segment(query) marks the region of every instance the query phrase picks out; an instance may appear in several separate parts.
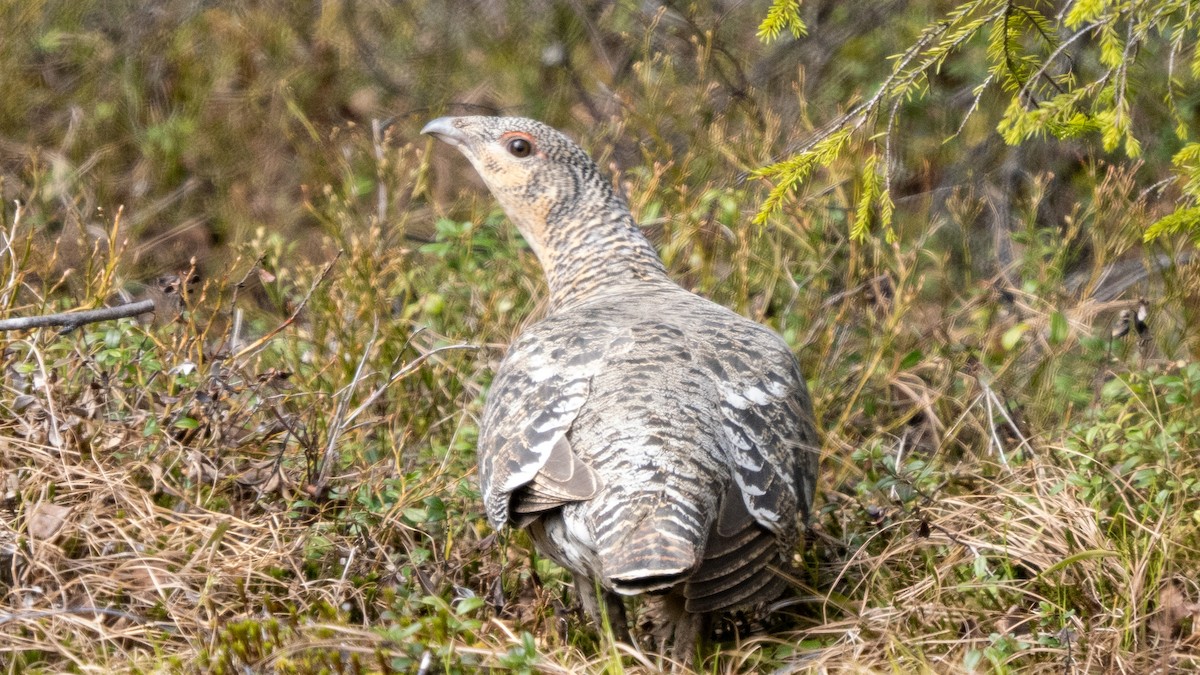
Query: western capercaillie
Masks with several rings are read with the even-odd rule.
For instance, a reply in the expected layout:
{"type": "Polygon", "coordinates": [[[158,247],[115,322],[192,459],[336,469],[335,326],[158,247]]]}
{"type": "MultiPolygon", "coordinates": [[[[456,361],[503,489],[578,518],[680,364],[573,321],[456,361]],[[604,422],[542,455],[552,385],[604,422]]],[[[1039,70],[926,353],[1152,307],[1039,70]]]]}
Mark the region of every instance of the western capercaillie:
{"type": "Polygon", "coordinates": [[[653,594],[662,602],[676,659],[689,660],[705,615],[774,599],[786,582],[775,570],[788,566],[812,503],[819,448],[809,396],[795,357],[777,333],[674,284],[627,207],[587,154],[559,131],[527,118],[460,117],[435,119],[422,129],[465,154],[532,248],[544,269],[551,297],[549,315],[524,331],[512,344],[495,377],[482,419],[478,449],[479,475],[487,517],[493,526],[527,528],[539,550],[573,573],[579,598],[590,615],[598,619],[602,603],[617,633],[627,637],[622,595],[653,594]]]}

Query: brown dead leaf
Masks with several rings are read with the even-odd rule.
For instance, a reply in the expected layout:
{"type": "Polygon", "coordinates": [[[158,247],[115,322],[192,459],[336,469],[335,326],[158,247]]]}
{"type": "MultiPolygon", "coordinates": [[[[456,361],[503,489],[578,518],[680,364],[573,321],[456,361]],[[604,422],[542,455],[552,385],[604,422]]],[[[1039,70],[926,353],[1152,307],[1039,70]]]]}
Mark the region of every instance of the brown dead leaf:
{"type": "Polygon", "coordinates": [[[61,530],[73,508],[58,505],[48,502],[41,502],[34,506],[29,515],[27,525],[27,534],[35,540],[51,541],[61,530]]]}
{"type": "Polygon", "coordinates": [[[213,461],[200,452],[196,451],[190,451],[187,456],[187,463],[184,470],[184,475],[191,480],[198,482],[213,483],[221,477],[221,473],[213,461]]]}
{"type": "Polygon", "coordinates": [[[283,483],[283,478],[279,470],[278,462],[274,458],[252,463],[238,475],[234,478],[238,484],[247,488],[254,488],[262,494],[276,492],[283,483]]]}
{"type": "Polygon", "coordinates": [[[1200,614],[1200,603],[1190,603],[1177,583],[1169,583],[1160,590],[1158,611],[1151,621],[1151,629],[1164,639],[1169,639],[1177,635],[1186,619],[1200,614]]]}

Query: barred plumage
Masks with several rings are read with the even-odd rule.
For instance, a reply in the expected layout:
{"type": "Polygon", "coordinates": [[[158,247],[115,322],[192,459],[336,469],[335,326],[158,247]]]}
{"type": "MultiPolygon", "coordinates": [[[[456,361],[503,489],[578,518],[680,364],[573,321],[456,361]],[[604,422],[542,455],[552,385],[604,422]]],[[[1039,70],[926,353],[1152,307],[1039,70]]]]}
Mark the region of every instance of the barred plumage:
{"type": "Polygon", "coordinates": [[[496,374],[482,420],[478,450],[482,494],[490,524],[528,528],[537,548],[574,574],[580,599],[594,617],[600,608],[591,586],[597,582],[615,629],[625,632],[620,595],[658,593],[673,616],[676,657],[689,657],[701,615],[772,599],[785,584],[773,570],[788,564],[798,535],[798,522],[810,516],[819,450],[808,392],[794,356],[775,332],[676,286],[620,198],[587,155],[562,134],[539,122],[520,118],[464,117],[434,119],[423,130],[455,146],[470,160],[540,259],[550,287],[551,312],[516,339],[496,374]]]}

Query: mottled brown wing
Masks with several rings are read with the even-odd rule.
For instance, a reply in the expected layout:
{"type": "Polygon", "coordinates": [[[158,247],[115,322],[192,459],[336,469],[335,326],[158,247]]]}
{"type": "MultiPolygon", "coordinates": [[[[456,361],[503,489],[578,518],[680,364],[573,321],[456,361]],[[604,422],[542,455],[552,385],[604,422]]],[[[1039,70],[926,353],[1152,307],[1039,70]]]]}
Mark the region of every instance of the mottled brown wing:
{"type": "Polygon", "coordinates": [[[550,318],[529,329],[510,349],[495,378],[483,416],[478,452],[481,490],[489,522],[498,528],[510,522],[526,525],[531,514],[593,497],[600,488],[599,476],[572,451],[567,432],[589,396],[592,377],[604,366],[605,354],[621,342],[607,334],[590,331],[550,318]]]}
{"type": "MultiPolygon", "coordinates": [[[[740,370],[726,370],[727,379],[719,384],[724,428],[735,482],[740,489],[746,509],[755,520],[787,543],[795,538],[794,514],[798,512],[807,520],[812,503],[819,450],[808,392],[794,357],[780,339],[764,330],[748,367],[740,370]]],[[[720,534],[733,535],[733,531],[721,531],[720,534]]],[[[725,526],[719,522],[718,529],[725,530],[725,526]]]]}

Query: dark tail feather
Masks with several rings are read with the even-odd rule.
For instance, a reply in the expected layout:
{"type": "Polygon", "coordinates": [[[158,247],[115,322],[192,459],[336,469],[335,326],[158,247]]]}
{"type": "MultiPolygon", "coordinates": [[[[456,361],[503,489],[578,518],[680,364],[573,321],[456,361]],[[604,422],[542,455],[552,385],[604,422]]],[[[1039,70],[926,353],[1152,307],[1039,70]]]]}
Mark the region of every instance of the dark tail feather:
{"type": "Polygon", "coordinates": [[[698,559],[697,547],[683,535],[674,532],[661,520],[646,517],[639,526],[602,554],[604,574],[612,588],[619,593],[629,595],[663,590],[679,584],[695,569],[698,559]]]}
{"type": "Polygon", "coordinates": [[[686,609],[690,612],[708,612],[729,609],[770,598],[782,591],[786,580],[772,571],[769,566],[779,563],[778,542],[773,533],[758,528],[750,530],[752,537],[740,536],[724,538],[714,543],[719,555],[706,558],[697,572],[690,577],[684,591],[687,600],[686,609]],[[741,544],[733,546],[733,540],[741,544]]]}

